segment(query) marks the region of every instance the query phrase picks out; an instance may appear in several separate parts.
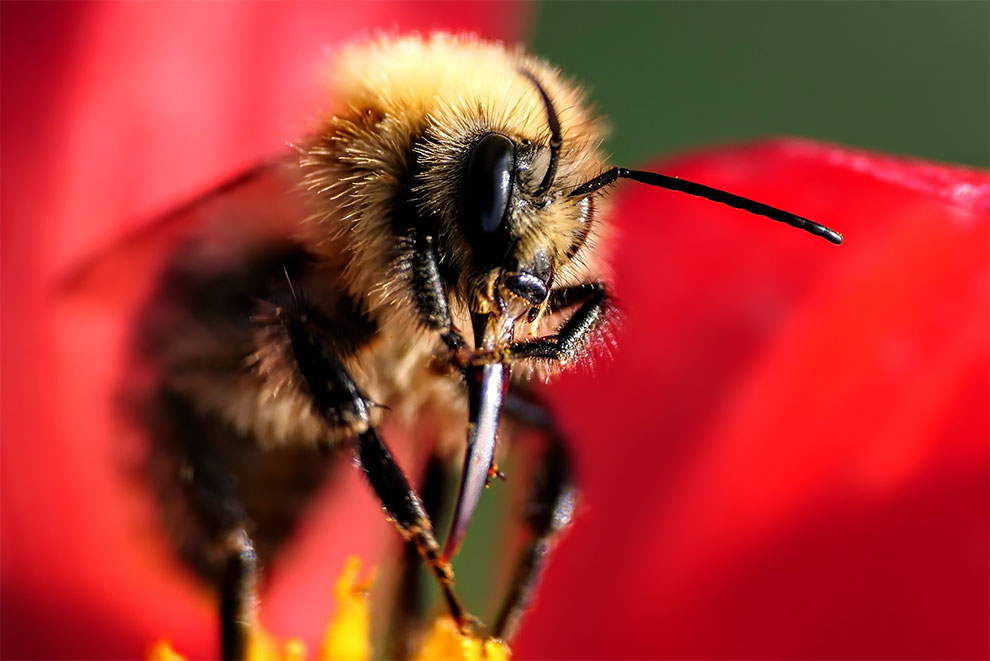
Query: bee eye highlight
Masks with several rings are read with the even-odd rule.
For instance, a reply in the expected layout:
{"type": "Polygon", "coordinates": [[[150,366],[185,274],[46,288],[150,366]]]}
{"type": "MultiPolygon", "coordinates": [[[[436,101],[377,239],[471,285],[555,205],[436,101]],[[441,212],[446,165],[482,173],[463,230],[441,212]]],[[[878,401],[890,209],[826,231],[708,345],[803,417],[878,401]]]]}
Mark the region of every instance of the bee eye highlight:
{"type": "Polygon", "coordinates": [[[514,143],[503,135],[492,133],[484,137],[473,149],[469,158],[465,178],[465,221],[470,225],[478,224],[485,233],[494,232],[502,223],[506,214],[515,172],[514,152],[515,148],[514,143]]]}

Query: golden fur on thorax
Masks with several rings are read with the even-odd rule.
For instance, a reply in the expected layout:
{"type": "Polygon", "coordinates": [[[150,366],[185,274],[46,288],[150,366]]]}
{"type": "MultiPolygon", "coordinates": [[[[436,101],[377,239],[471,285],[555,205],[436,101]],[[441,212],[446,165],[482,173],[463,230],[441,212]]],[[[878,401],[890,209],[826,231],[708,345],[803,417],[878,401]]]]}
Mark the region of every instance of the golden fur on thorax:
{"type": "MultiPolygon", "coordinates": [[[[441,254],[441,261],[470,262],[470,253],[456,218],[457,188],[465,154],[480,134],[495,132],[545,148],[550,134],[543,104],[534,84],[519,72],[528,70],[543,84],[558,110],[563,134],[563,149],[552,197],[560,200],[538,214],[520,215],[517,229],[524,242],[549,237],[561,258],[583,227],[575,218],[588,210],[577,202],[563,200],[567,192],[605,169],[599,149],[601,129],[597,119],[586,110],[581,90],[561,79],[559,71],[525,52],[469,37],[438,34],[427,37],[384,38],[345,49],[336,60],[333,88],[336,103],[318,135],[308,143],[302,163],[308,189],[318,194],[316,222],[308,231],[324,251],[345,251],[348,257],[344,275],[349,291],[365,299],[372,314],[381,319],[391,317],[396,307],[404,307],[400,251],[391,222],[396,197],[404,192],[414,157],[427,167],[415,183],[422,211],[438,214],[449,254],[441,254]]],[[[597,273],[592,251],[583,249],[566,261],[554,285],[586,280],[597,273]]],[[[599,211],[585,221],[591,227],[588,245],[593,247],[602,229],[599,211]]],[[[450,291],[455,303],[464,304],[469,283],[463,280],[450,291]]]]}
{"type": "MultiPolygon", "coordinates": [[[[494,275],[471,269],[472,254],[457,217],[458,192],[466,155],[479,136],[496,132],[516,141],[530,141],[535,151],[533,171],[520,173],[521,182],[535,189],[549,162],[547,113],[537,88],[522,72],[529,71],[541,84],[557,109],[564,139],[556,178],[545,208],[513,208],[518,252],[523,255],[543,244],[550,247],[555,266],[554,287],[601,278],[595,247],[603,234],[602,199],[567,200],[567,193],[606,168],[599,150],[602,126],[586,107],[582,92],[549,64],[520,50],[468,36],[439,35],[384,38],[347,47],[334,60],[332,82],[333,106],[315,136],[305,143],[301,164],[314,212],[305,234],[316,253],[341,264],[341,283],[353,297],[363,301],[370,316],[381,325],[381,339],[346,363],[370,398],[417,414],[437,396],[445,408],[461,398],[449,380],[436,378],[433,360],[443,349],[434,332],[424,332],[413,309],[408,277],[409,249],[393,226],[396,203],[413,192],[417,211],[439,219],[440,263],[457,265],[460,276],[456,283],[446,283],[456,325],[471,342],[468,310],[489,311],[494,275]]],[[[526,327],[527,334],[552,334],[559,320],[546,319],[526,327]]]]}

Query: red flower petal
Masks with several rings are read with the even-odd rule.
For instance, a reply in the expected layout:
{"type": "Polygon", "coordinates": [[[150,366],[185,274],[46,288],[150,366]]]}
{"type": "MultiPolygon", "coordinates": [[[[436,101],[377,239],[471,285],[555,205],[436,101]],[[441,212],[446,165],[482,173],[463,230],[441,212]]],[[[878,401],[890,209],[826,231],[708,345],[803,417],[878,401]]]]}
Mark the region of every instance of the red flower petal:
{"type": "Polygon", "coordinates": [[[615,213],[621,232],[615,257],[616,289],[627,317],[614,362],[592,377],[565,378],[550,393],[578,448],[585,495],[584,515],[559,552],[516,649],[517,658],[880,658],[985,658],[988,653],[988,514],[988,399],[988,226],[990,179],[982,172],[903,160],[789,139],[691,156],[657,166],[658,171],[713,185],[800,213],[845,233],[846,243],[838,248],[781,225],[687,196],[627,184],[615,213]]]}

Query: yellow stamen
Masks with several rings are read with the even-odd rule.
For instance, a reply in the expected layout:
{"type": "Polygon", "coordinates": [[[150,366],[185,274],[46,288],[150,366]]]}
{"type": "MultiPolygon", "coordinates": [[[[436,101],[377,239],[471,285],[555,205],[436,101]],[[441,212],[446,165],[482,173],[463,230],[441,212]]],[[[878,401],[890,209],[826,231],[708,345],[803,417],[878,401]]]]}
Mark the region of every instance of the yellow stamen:
{"type": "MultiPolygon", "coordinates": [[[[349,556],[334,588],[337,610],[327,628],[318,657],[320,661],[367,661],[371,656],[369,591],[374,579],[374,569],[363,578],[359,578],[361,563],[357,556],[349,556]]],[[[426,641],[414,657],[421,661],[508,661],[510,654],[508,646],[498,640],[477,638],[463,635],[449,616],[437,619],[426,641]]],[[[259,625],[255,623],[248,642],[247,657],[249,661],[304,661],[307,653],[305,645],[298,638],[290,638],[279,647],[279,642],[259,625]]],[[[163,641],[156,644],[148,656],[149,661],[186,661],[184,657],[175,652],[168,642],[163,641]]]]}
{"type": "Polygon", "coordinates": [[[493,639],[483,639],[462,635],[452,617],[443,617],[436,620],[433,629],[415,658],[418,661],[508,661],[510,654],[509,648],[503,642],[493,639]]]}
{"type": "Polygon", "coordinates": [[[355,556],[348,556],[344,569],[336,583],[334,591],[337,604],[337,611],[325,635],[320,654],[320,659],[329,659],[351,661],[364,661],[370,658],[370,609],[368,601],[368,592],[374,579],[374,570],[363,581],[359,582],[360,560],[355,556]]]}
{"type": "Polygon", "coordinates": [[[175,652],[167,641],[158,641],[148,655],[148,661],[185,661],[185,658],[175,652]]]}

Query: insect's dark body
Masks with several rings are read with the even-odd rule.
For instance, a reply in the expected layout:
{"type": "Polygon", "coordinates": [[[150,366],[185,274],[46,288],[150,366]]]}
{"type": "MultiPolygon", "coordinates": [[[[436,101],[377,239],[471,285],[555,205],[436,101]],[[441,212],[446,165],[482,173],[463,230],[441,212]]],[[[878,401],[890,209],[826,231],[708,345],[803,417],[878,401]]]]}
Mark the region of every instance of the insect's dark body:
{"type": "MultiPolygon", "coordinates": [[[[566,198],[566,191],[601,171],[596,122],[580,103],[580,93],[543,62],[521,52],[471,39],[438,35],[428,39],[383,40],[354,47],[341,56],[338,90],[342,103],[296,157],[264,167],[193,205],[198,231],[180,245],[141,318],[137,332],[140,354],[156,381],[140,407],[154,441],[156,481],[178,541],[194,564],[214,575],[224,562],[231,533],[244,528],[263,557],[270,556],[291,530],[301,508],[325,476],[335,453],[372,448],[377,442],[363,433],[379,425],[386,412],[392,422],[433,424],[426,447],[456,462],[463,454],[469,386],[502,370],[500,366],[469,368],[463,362],[484,330],[477,320],[504,318],[497,343],[550,334],[585,296],[550,297],[549,290],[580,286],[597,273],[597,256],[589,247],[604,228],[591,199],[566,198]],[[547,94],[531,76],[535,75],[566,112],[562,119],[570,139],[566,161],[547,147],[547,94]],[[254,186],[270,186],[272,202],[246,202],[254,186]],[[525,293],[510,317],[499,307],[515,296],[502,281],[525,293]],[[463,222],[460,208],[485,220],[463,222]]],[[[579,340],[566,344],[568,361],[578,355],[604,316],[600,303],[586,316],[579,340]]],[[[540,367],[551,370],[566,361],[547,355],[521,360],[516,376],[540,367]]],[[[425,526],[412,511],[404,534],[415,538],[425,526]]],[[[488,410],[488,443],[493,443],[500,405],[488,410]]],[[[474,505],[462,512],[458,541],[474,505]]]]}
{"type": "MultiPolygon", "coordinates": [[[[430,38],[385,39],[353,47],[341,57],[338,89],[342,102],[316,134],[301,145],[299,159],[262,168],[186,209],[200,215],[199,232],[180,245],[137,324],[138,352],[154,379],[137,407],[153,438],[155,478],[171,529],[191,564],[221,582],[224,655],[242,656],[253,596],[255,550],[267,559],[290,534],[303,507],[325,478],[337,453],[353,452],[390,517],[435,575],[455,621],[464,629],[472,622],[454,595],[450,559],[456,551],[493,469],[494,450],[508,377],[556,371],[572,364],[604,340],[612,307],[597,246],[607,234],[605,201],[598,191],[622,177],[676,189],[759,213],[838,241],[838,234],[802,218],[707,187],[649,173],[606,167],[599,149],[600,127],[578,90],[537,58],[473,39],[437,35],[430,38]],[[441,549],[426,511],[377,432],[385,410],[395,422],[433,421],[427,451],[445,461],[466,457],[449,536],[441,549]],[[274,183],[274,203],[251,204],[249,191],[274,183]],[[302,202],[288,202],[293,189],[302,202]]],[[[568,523],[572,506],[569,467],[560,437],[544,414],[518,411],[543,430],[544,442],[526,516],[532,534],[492,634],[511,637],[554,537],[568,523]]]]}

